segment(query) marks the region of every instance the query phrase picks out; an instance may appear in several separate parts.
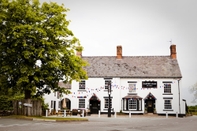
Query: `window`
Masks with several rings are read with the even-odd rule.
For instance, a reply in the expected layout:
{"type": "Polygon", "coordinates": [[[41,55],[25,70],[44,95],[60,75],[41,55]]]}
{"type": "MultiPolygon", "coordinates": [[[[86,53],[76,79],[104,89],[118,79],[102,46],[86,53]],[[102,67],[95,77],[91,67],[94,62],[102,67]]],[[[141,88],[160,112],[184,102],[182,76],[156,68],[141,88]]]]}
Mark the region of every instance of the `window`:
{"type": "Polygon", "coordinates": [[[129,92],[136,92],[136,84],[131,83],[133,84],[131,84],[130,82],[129,87],[129,92]]]}
{"type": "Polygon", "coordinates": [[[132,110],[133,111],[142,111],[142,99],[130,99],[124,98],[122,102],[123,102],[123,110],[126,111],[132,110]]]}
{"type": "Polygon", "coordinates": [[[105,89],[106,89],[110,88],[108,87],[111,86],[111,80],[105,80],[105,89]]]}
{"type": "Polygon", "coordinates": [[[58,108],[61,108],[61,101],[59,101],[58,104],[58,108]]]}
{"type": "Polygon", "coordinates": [[[85,99],[79,99],[79,108],[85,108],[85,99]]]}
{"type": "Polygon", "coordinates": [[[53,100],[51,100],[51,108],[53,108],[53,100]]]}
{"type": "Polygon", "coordinates": [[[164,109],[172,109],[172,107],[171,100],[164,100],[164,109]]]}
{"type": "Polygon", "coordinates": [[[60,97],[60,92],[58,90],[57,95],[57,99],[61,98],[60,97]]]}
{"type": "Polygon", "coordinates": [[[135,99],[130,99],[128,102],[128,109],[131,110],[136,110],[137,108],[137,100],[135,99]]]}
{"type": "Polygon", "coordinates": [[[164,93],[171,93],[171,84],[170,83],[166,83],[165,85],[164,83],[164,93]]]}
{"type": "MultiPolygon", "coordinates": [[[[107,98],[104,99],[105,103],[105,108],[108,108],[109,106],[109,99],[107,98]]],[[[110,99],[110,107],[112,107],[112,101],[111,103],[112,99],[110,99]]]]}
{"type": "Polygon", "coordinates": [[[79,82],[79,89],[85,89],[85,80],[81,80],[83,81],[79,82]]]}

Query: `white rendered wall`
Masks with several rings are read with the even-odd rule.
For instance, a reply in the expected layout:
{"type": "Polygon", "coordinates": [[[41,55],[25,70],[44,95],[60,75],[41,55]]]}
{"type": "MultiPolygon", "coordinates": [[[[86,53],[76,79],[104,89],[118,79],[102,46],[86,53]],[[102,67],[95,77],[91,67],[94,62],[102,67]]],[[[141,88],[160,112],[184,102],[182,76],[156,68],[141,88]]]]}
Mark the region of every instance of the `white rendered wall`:
{"type": "MultiPolygon", "coordinates": [[[[142,111],[132,111],[132,113],[144,113],[144,98],[150,93],[151,93],[156,97],[155,104],[156,110],[158,114],[164,114],[167,112],[170,114],[176,114],[177,111],[179,114],[184,113],[184,102],[182,102],[182,98],[180,93],[179,92],[178,84],[178,80],[174,79],[141,79],[121,78],[113,78],[112,81],[112,91],[111,95],[112,99],[112,108],[114,108],[116,112],[118,112],[123,109],[122,108],[122,98],[128,95],[129,91],[128,87],[129,85],[128,81],[136,81],[136,91],[137,95],[143,98],[142,103],[142,111]],[[171,88],[172,95],[164,95],[164,85],[163,81],[172,81],[171,88]],[[172,110],[170,111],[164,111],[164,97],[171,98],[172,98],[172,110]],[[157,88],[142,88],[142,81],[157,81],[157,88]],[[179,95],[180,95],[180,103],[179,101],[179,95]]],[[[101,112],[107,112],[107,109],[104,108],[104,97],[108,97],[108,93],[104,86],[105,86],[105,82],[104,78],[89,78],[86,82],[86,89],[84,90],[79,90],[79,82],[73,81],[72,84],[70,91],[71,91],[71,94],[65,95],[64,94],[62,98],[66,98],[70,99],[71,103],[71,110],[74,109],[78,109],[79,102],[79,98],[77,97],[86,97],[85,100],[85,108],[86,110],[89,106],[89,100],[92,96],[94,93],[99,98],[100,102],[100,106],[101,112]]],[[[57,97],[54,97],[54,93],[49,95],[45,95],[45,102],[49,103],[49,108],[50,106],[51,100],[56,100],[58,101],[57,97]]],[[[181,87],[181,80],[179,83],[180,89],[181,87]]],[[[58,106],[58,102],[56,102],[57,104],[56,105],[58,106]]],[[[58,109],[57,106],[56,109],[58,109]]],[[[129,112],[124,112],[127,113],[129,112]]]]}

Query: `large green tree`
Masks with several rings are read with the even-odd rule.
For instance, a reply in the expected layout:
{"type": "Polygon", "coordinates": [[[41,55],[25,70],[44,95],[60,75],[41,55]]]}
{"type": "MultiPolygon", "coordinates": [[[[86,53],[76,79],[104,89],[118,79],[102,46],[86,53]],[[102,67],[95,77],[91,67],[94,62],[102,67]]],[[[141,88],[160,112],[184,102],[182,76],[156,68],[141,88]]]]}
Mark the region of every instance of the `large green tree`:
{"type": "Polygon", "coordinates": [[[65,92],[65,89],[58,87],[58,81],[63,80],[66,82],[70,82],[73,80],[87,79],[87,74],[83,68],[87,63],[79,57],[75,55],[76,51],[82,51],[79,41],[68,27],[70,21],[66,19],[66,12],[69,10],[63,6],[65,5],[59,5],[56,3],[51,2],[49,3],[45,2],[40,4],[39,0],[0,0],[0,76],[2,76],[0,79],[0,85],[4,90],[10,88],[14,91],[18,92],[19,91],[25,93],[25,97],[26,99],[31,97],[31,93],[37,90],[37,94],[50,93],[49,87],[50,88],[56,91],[65,92]],[[44,85],[48,85],[46,89],[44,85]],[[40,62],[40,64],[36,63],[40,62]]]}

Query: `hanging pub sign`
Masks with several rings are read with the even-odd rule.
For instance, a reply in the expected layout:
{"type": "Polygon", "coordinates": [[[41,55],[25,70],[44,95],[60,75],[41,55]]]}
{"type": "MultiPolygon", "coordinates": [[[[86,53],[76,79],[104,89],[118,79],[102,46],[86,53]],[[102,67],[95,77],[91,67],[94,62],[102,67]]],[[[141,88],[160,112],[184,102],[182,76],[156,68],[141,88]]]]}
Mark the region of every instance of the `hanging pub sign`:
{"type": "Polygon", "coordinates": [[[157,88],[157,81],[142,81],[142,88],[157,88]]]}

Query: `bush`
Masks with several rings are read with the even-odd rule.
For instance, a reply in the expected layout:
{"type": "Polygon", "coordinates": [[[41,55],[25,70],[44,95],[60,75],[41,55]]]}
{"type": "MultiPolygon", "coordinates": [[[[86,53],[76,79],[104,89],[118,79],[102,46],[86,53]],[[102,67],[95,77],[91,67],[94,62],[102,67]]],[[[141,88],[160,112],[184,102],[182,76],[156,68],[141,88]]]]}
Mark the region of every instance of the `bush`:
{"type": "Polygon", "coordinates": [[[9,110],[13,110],[13,105],[11,100],[6,96],[0,96],[0,103],[1,107],[0,105],[0,110],[6,110],[4,111],[9,110]]]}

